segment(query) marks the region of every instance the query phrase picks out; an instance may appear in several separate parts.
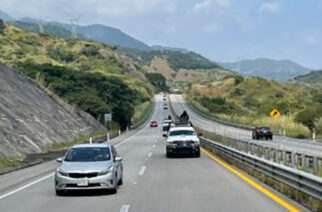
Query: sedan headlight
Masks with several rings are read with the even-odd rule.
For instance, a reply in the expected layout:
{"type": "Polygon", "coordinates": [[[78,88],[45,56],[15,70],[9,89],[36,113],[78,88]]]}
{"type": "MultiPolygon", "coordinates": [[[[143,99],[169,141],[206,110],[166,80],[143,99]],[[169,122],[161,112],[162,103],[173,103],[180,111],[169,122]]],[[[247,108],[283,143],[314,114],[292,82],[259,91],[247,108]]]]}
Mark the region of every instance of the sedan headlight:
{"type": "Polygon", "coordinates": [[[68,177],[68,173],[66,172],[62,169],[61,168],[57,168],[57,172],[58,174],[63,176],[68,177]]]}
{"type": "Polygon", "coordinates": [[[113,171],[113,166],[112,166],[108,168],[103,170],[97,174],[99,175],[97,176],[102,176],[107,174],[112,171],[113,171]]]}

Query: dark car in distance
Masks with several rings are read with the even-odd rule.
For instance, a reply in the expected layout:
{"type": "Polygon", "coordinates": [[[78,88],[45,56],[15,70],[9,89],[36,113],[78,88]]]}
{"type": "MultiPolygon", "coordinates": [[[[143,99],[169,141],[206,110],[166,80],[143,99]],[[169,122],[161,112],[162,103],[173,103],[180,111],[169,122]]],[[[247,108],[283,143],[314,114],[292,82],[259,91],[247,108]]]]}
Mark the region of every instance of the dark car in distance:
{"type": "Polygon", "coordinates": [[[258,140],[262,138],[266,139],[267,140],[272,140],[273,138],[273,133],[269,127],[265,126],[258,126],[256,127],[255,127],[252,133],[252,138],[258,140]]]}

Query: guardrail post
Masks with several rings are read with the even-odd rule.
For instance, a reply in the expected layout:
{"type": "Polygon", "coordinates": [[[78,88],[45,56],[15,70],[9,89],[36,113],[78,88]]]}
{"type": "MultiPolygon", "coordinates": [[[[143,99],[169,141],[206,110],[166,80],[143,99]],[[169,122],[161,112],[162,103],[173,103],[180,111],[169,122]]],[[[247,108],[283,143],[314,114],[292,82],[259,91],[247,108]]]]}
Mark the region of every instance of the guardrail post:
{"type": "Polygon", "coordinates": [[[295,159],[296,153],[295,152],[291,152],[291,167],[296,168],[295,159]]]}
{"type": "Polygon", "coordinates": [[[289,159],[287,151],[283,150],[283,163],[284,165],[288,165],[289,163],[289,159]]]}
{"type": "Polygon", "coordinates": [[[313,172],[314,174],[318,173],[318,162],[317,157],[313,157],[313,172]]]}
{"type": "Polygon", "coordinates": [[[306,168],[306,158],[304,154],[301,155],[302,164],[302,168],[306,168]]]}

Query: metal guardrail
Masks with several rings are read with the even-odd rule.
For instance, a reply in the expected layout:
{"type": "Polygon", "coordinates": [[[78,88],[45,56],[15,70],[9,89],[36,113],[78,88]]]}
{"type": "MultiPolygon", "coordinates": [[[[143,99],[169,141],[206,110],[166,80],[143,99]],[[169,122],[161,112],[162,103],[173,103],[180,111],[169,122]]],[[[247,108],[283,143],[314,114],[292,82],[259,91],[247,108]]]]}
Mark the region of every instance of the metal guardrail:
{"type": "MultiPolygon", "coordinates": [[[[190,109],[197,114],[202,117],[216,122],[224,125],[237,128],[251,131],[253,130],[255,126],[244,125],[235,123],[229,122],[215,118],[214,117],[205,115],[204,113],[199,110],[190,102],[192,100],[190,100],[186,101],[187,104],[190,109]]],[[[284,136],[283,131],[283,129],[278,129],[280,130],[273,130],[274,135],[284,136]]]]}
{"type": "Polygon", "coordinates": [[[243,164],[251,168],[272,178],[282,182],[286,184],[291,187],[303,192],[321,201],[322,199],[322,178],[288,167],[269,161],[259,157],[254,156],[250,154],[245,153],[230,147],[228,147],[219,143],[203,137],[201,137],[201,145],[208,149],[212,151],[217,151],[224,155],[234,159],[243,164]]]}

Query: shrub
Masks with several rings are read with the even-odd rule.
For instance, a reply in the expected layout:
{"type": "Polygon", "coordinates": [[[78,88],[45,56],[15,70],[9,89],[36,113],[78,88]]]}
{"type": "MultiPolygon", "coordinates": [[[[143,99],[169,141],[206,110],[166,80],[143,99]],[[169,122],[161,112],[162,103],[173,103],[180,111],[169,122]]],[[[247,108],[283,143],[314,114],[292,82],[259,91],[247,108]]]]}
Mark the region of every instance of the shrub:
{"type": "Polygon", "coordinates": [[[235,88],[232,92],[232,96],[241,96],[245,94],[245,90],[244,90],[240,88],[235,88]]]}
{"type": "Polygon", "coordinates": [[[82,48],[81,53],[86,56],[89,57],[94,56],[98,56],[100,55],[99,51],[99,47],[95,46],[86,46],[82,48]]]}
{"type": "Polygon", "coordinates": [[[275,93],[275,97],[278,98],[283,98],[284,97],[284,93],[280,91],[278,91],[275,93]]]}
{"type": "Polygon", "coordinates": [[[19,70],[31,77],[35,78],[38,72],[43,76],[47,85],[50,84],[54,92],[71,103],[76,105],[83,110],[98,118],[101,113],[112,112],[114,121],[118,123],[122,130],[131,124],[131,118],[134,113],[134,107],[141,101],[146,99],[137,91],[130,88],[122,81],[118,78],[114,77],[107,77],[99,73],[91,73],[78,71],[59,66],[54,66],[50,64],[45,64],[39,65],[31,63],[26,63],[22,64],[19,64],[19,70]]]}
{"type": "Polygon", "coordinates": [[[322,135],[322,118],[320,118],[316,123],[315,128],[316,126],[316,132],[318,135],[322,135]]]}
{"type": "Polygon", "coordinates": [[[298,113],[295,119],[295,121],[296,121],[303,124],[309,128],[311,130],[312,130],[316,127],[316,123],[322,115],[322,106],[320,105],[314,105],[308,107],[304,110],[298,113]]]}
{"type": "Polygon", "coordinates": [[[66,50],[65,50],[62,48],[51,48],[47,49],[47,55],[52,58],[56,60],[62,61],[67,63],[70,62],[74,61],[76,58],[75,59],[75,54],[73,52],[66,50]]]}
{"type": "Polygon", "coordinates": [[[242,76],[238,75],[237,75],[234,77],[235,81],[234,80],[235,85],[237,85],[243,82],[244,80],[244,78],[242,76]]]}

